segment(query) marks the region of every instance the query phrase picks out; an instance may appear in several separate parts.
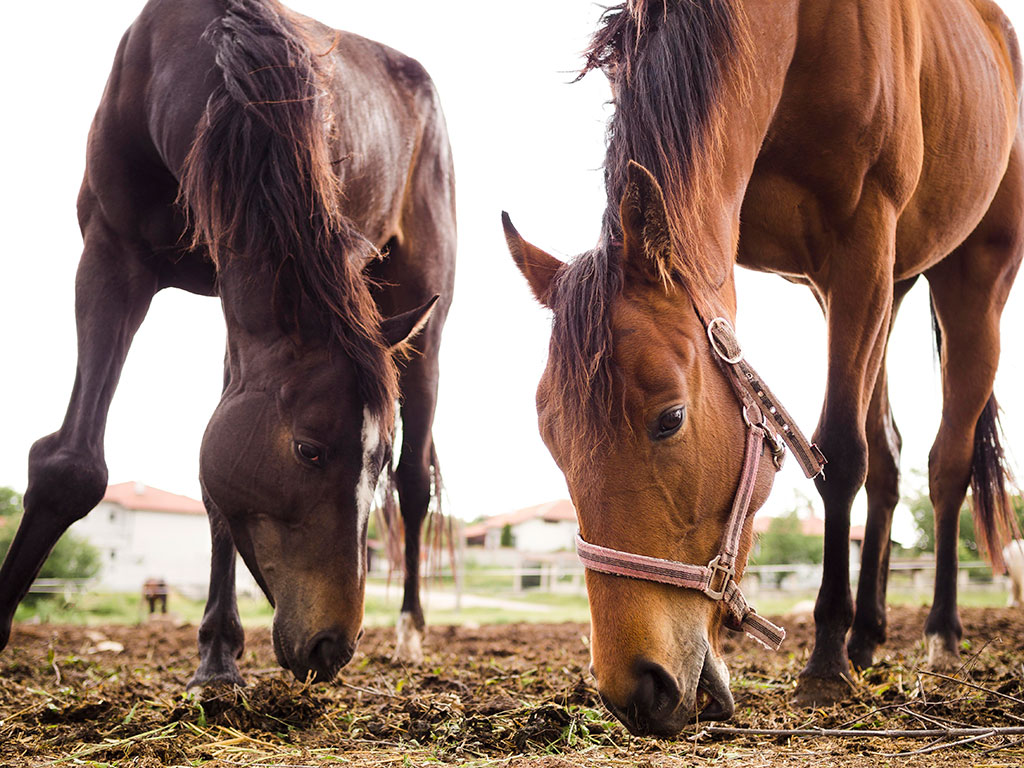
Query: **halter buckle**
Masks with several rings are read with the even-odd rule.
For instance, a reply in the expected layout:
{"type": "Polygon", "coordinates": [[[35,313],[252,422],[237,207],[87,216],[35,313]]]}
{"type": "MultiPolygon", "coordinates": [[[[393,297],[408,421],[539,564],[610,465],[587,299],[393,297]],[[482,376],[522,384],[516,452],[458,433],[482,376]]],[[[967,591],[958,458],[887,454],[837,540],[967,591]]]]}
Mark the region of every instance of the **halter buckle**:
{"type": "Polygon", "coordinates": [[[735,569],[732,565],[727,566],[721,564],[721,555],[718,555],[709,562],[707,567],[709,571],[707,583],[701,590],[704,594],[713,600],[718,601],[723,600],[728,587],[735,575],[735,569]],[[722,579],[720,588],[716,590],[713,586],[718,575],[721,574],[722,579]]]}

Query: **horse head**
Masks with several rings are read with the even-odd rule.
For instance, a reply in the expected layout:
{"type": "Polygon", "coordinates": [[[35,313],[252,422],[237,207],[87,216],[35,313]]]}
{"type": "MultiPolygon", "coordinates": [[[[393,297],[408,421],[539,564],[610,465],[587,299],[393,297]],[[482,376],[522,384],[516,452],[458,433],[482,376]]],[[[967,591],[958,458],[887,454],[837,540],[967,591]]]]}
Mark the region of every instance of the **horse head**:
{"type": "MultiPolygon", "coordinates": [[[[554,310],[553,334],[548,362],[536,392],[540,433],[565,477],[578,513],[581,539],[597,547],[684,563],[709,564],[720,551],[744,464],[745,418],[725,368],[716,362],[707,332],[687,288],[672,271],[663,198],[658,182],[642,167],[633,163],[619,209],[623,236],[566,264],[523,240],[505,217],[506,236],[512,255],[539,302],[554,310]]],[[[727,719],[734,707],[718,634],[728,611],[701,591],[594,570],[588,563],[586,581],[592,617],[592,671],[606,706],[636,734],[674,735],[690,720],[727,719]]],[[[768,495],[773,475],[770,461],[762,463],[751,481],[750,509],[756,509],[768,495]]],[[[737,573],[741,573],[752,539],[749,515],[738,534],[737,573]]]]}
{"type": "MultiPolygon", "coordinates": [[[[230,310],[255,306],[247,301],[230,301],[230,288],[225,303],[229,331],[228,376],[223,395],[203,438],[200,475],[206,495],[227,520],[235,546],[274,607],[273,642],[278,661],[298,678],[331,679],[351,658],[361,633],[365,582],[367,525],[378,478],[391,459],[394,402],[368,402],[357,363],[330,343],[295,343],[255,312],[256,323],[230,310]]],[[[380,322],[378,366],[383,377],[395,380],[394,353],[426,323],[437,297],[420,308],[380,322]]],[[[394,390],[386,387],[385,396],[394,396],[394,390]]]]}

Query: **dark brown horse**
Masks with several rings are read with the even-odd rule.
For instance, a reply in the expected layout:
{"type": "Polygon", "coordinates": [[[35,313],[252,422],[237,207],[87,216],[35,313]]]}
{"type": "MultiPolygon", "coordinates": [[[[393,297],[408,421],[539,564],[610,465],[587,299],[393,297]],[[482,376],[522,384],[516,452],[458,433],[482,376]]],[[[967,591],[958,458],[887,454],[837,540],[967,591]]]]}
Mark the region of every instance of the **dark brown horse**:
{"type": "Polygon", "coordinates": [[[235,663],[244,641],[233,590],[236,547],[275,608],[273,641],[280,662],[298,677],[330,678],[349,660],[361,633],[367,520],[380,473],[385,469],[401,503],[408,563],[399,633],[399,656],[416,661],[424,621],[418,593],[419,533],[439,477],[431,433],[437,390],[439,343],[452,292],[455,250],[454,179],[444,120],[434,87],[420,64],[385,46],[293,14],[273,0],[151,0],[124,36],[90,133],[86,172],[77,207],[85,245],[77,276],[78,366],[72,397],[61,430],[38,441],[31,450],[24,519],[0,572],[0,648],[7,643],[13,612],[60,533],[99,503],[107,483],[103,438],[108,410],[130,343],[155,293],[168,286],[221,297],[227,328],[224,392],[203,439],[200,475],[214,539],[210,592],[199,634],[201,662],[191,686],[219,679],[242,682],[235,663]],[[391,446],[401,397],[402,451],[393,472],[391,446]]]}
{"type": "MultiPolygon", "coordinates": [[[[1024,190],[1019,112],[1021,71],[1016,35],[990,0],[635,0],[608,12],[589,50],[586,69],[602,69],[611,81],[615,106],[606,160],[607,205],[599,245],[567,265],[522,240],[506,219],[509,248],[537,298],[554,312],[550,357],[537,394],[541,434],[568,481],[577,508],[588,566],[612,550],[613,571],[679,571],[679,563],[699,565],[716,586],[691,589],[588,570],[594,674],[608,706],[636,733],[674,734],[693,717],[727,718],[734,708],[717,639],[726,604],[707,598],[727,588],[730,573],[702,566],[723,552],[726,522],[739,488],[756,510],[771,486],[771,461],[741,481],[746,433],[786,431],[768,407],[759,415],[739,405],[744,386],[724,359],[740,354],[708,339],[735,316],[734,264],[776,273],[810,287],[825,313],[829,339],[827,392],[815,438],[830,463],[817,482],[826,510],[824,575],[815,610],[816,644],[799,682],[798,702],[834,701],[850,689],[850,663],[865,668],[885,636],[885,596],[892,513],[898,498],[899,437],[889,407],[884,360],[890,329],[901,299],[921,274],[929,284],[940,340],[944,402],[941,426],[929,459],[931,496],[936,512],[937,574],[933,606],[924,628],[932,665],[953,662],[962,632],[956,605],[958,510],[970,483],[978,525],[995,565],[1009,518],[992,387],[999,354],[999,317],[1021,260],[1024,190]],[[848,540],[851,502],[866,481],[870,510],[855,609],[850,589],[848,540]],[[664,566],[636,554],[675,561],[664,566]]],[[[780,352],[798,351],[799,330],[779,328],[780,352]]],[[[750,518],[738,538],[738,575],[751,542],[750,518]]]]}

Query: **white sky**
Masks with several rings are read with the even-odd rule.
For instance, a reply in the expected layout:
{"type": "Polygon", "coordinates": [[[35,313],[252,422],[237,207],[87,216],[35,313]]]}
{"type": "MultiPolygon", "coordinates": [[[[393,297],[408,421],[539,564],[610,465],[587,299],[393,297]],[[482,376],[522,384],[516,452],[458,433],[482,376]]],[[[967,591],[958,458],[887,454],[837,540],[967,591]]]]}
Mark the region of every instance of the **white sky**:
{"type": "MultiPolygon", "coordinates": [[[[463,0],[382,0],[370,3],[294,0],[289,5],[326,23],[380,40],[422,61],[434,79],[444,103],[456,164],[460,236],[456,295],[446,328],[435,434],[453,512],[464,518],[493,514],[567,495],[563,479],[537,435],[533,393],[546,359],[550,319],[534,302],[505,249],[498,213],[507,209],[524,236],[565,259],[595,243],[604,202],[601,171],[608,90],[599,73],[570,85],[601,9],[590,0],[524,0],[503,4],[463,0]]],[[[82,175],[86,135],[120,37],[142,6],[141,0],[64,1],[10,4],[0,63],[5,89],[0,197],[5,250],[0,262],[3,295],[0,349],[7,363],[0,381],[0,484],[25,489],[30,443],[59,427],[73,382],[76,355],[73,304],[74,275],[81,247],[74,206],[82,175]]],[[[111,482],[134,480],[197,497],[198,452],[202,433],[219,397],[224,331],[218,301],[167,290],[157,296],[129,356],[110,415],[105,444],[111,482]]],[[[774,277],[739,270],[739,333],[749,358],[808,433],[816,424],[824,389],[825,331],[819,311],[809,292],[774,277]]],[[[889,353],[892,403],[904,440],[904,493],[918,482],[910,473],[923,468],[939,419],[939,384],[933,353],[924,281],[905,301],[889,353]]],[[[1003,356],[997,387],[1010,449],[1024,450],[1024,405],[1019,384],[1024,378],[1024,288],[1016,287],[1003,318],[1003,356]]],[[[780,512],[793,505],[795,493],[817,495],[792,461],[779,475],[765,512],[780,512]]],[[[1024,30],[1024,0],[1003,0],[1012,19],[1024,30]]],[[[896,537],[908,539],[906,517],[897,519],[896,537]]]]}

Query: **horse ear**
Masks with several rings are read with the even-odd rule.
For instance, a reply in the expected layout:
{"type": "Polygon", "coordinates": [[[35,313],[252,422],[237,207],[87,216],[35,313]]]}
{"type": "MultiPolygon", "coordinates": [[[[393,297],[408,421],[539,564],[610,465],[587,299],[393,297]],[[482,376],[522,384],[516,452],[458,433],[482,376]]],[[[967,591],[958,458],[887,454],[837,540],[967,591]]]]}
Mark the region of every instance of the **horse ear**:
{"type": "Polygon", "coordinates": [[[672,280],[671,255],[671,243],[663,194],[659,183],[646,168],[630,160],[627,171],[627,184],[620,203],[620,220],[623,233],[623,248],[626,264],[647,277],[667,285],[672,280]]]}
{"type": "Polygon", "coordinates": [[[435,294],[431,299],[421,306],[415,309],[384,319],[381,324],[381,331],[389,349],[393,352],[398,351],[412,339],[426,325],[440,296],[435,294]]]}
{"type": "Polygon", "coordinates": [[[527,242],[518,233],[506,212],[502,212],[502,223],[508,248],[517,266],[527,281],[536,299],[546,307],[551,308],[551,291],[556,274],[565,265],[562,261],[527,242]]]}

